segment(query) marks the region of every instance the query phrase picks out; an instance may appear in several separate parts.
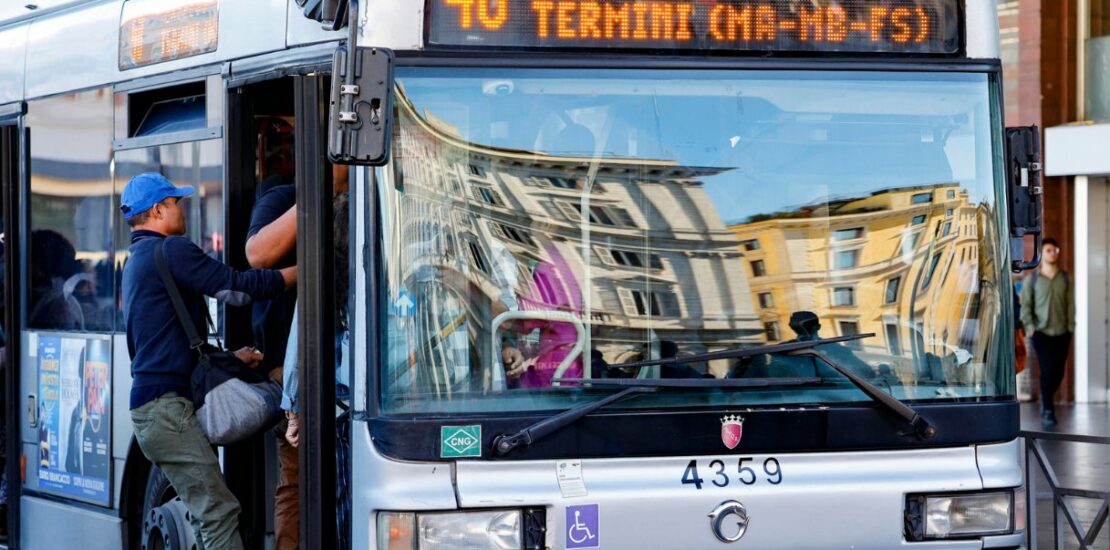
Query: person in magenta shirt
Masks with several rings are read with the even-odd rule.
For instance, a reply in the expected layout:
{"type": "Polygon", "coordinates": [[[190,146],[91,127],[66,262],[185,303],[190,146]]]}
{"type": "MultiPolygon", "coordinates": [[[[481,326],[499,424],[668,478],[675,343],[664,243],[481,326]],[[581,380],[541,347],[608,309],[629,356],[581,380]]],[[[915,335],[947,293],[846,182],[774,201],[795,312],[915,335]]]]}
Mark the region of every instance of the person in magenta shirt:
{"type": "MultiPolygon", "coordinates": [[[[577,340],[577,332],[571,323],[539,320],[525,320],[516,322],[513,331],[524,334],[539,328],[539,349],[536,356],[509,366],[506,376],[510,379],[519,379],[519,387],[528,388],[549,387],[560,363],[569,355],[577,340]]],[[[533,271],[533,285],[529,285],[530,293],[519,299],[520,309],[526,311],[555,310],[576,313],[581,311],[582,296],[574,272],[560,253],[550,245],[546,250],[551,260],[537,264],[533,271]]],[[[581,356],[574,360],[563,374],[561,378],[581,378],[583,373],[581,356]]]]}

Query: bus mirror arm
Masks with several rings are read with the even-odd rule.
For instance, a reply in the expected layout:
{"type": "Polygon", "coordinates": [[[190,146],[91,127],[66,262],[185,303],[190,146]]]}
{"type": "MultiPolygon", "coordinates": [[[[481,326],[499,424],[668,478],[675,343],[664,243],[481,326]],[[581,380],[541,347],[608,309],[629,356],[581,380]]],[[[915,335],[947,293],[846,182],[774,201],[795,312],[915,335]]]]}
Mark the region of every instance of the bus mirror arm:
{"type": "Polygon", "coordinates": [[[1043,191],[1040,135],[1037,126],[1005,128],[1005,169],[1010,231],[1011,270],[1016,273],[1037,267],[1040,263],[1043,234],[1043,191]],[[1033,259],[1025,260],[1025,236],[1034,236],[1033,259]]]}

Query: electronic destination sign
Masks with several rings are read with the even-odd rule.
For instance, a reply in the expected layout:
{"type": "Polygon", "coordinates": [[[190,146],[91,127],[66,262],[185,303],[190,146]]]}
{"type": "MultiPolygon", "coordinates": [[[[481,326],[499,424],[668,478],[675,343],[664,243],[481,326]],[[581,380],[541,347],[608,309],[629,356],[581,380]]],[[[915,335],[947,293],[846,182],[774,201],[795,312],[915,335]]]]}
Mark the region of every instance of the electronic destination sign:
{"type": "Polygon", "coordinates": [[[698,50],[776,52],[822,52],[948,54],[960,52],[960,0],[697,0],[675,1],[614,0],[427,0],[427,40],[429,46],[524,48],[620,48],[685,51],[698,50]]]}

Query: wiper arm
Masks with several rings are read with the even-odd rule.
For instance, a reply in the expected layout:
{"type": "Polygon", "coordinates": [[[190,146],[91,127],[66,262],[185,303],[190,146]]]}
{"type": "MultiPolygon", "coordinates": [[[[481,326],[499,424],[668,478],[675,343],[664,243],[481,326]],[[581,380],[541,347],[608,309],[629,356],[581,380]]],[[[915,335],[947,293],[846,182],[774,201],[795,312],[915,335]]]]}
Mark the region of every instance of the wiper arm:
{"type": "Polygon", "coordinates": [[[910,426],[914,435],[921,439],[929,439],[935,436],[937,432],[936,427],[929,422],[911,407],[894,397],[884,392],[878,387],[852,372],[829,357],[825,353],[812,348],[792,351],[789,355],[800,356],[810,356],[820,360],[828,365],[845,377],[873,400],[881,405],[889,411],[904,419],[910,426]]]}
{"type": "Polygon", "coordinates": [[[699,362],[730,358],[738,358],[769,354],[786,353],[813,348],[820,345],[840,343],[859,340],[875,336],[874,332],[854,335],[829,338],[797,341],[778,344],[730,349],[693,355],[686,355],[679,357],[655,359],[609,365],[607,369],[637,368],[649,366],[666,365],[693,362],[699,362]]]}
{"type": "Polygon", "coordinates": [[[747,388],[777,386],[795,386],[823,384],[825,380],[819,377],[787,377],[783,378],[720,379],[593,379],[559,378],[552,381],[567,383],[576,383],[599,387],[623,387],[623,390],[599,400],[583,404],[532,424],[513,434],[503,434],[496,437],[493,442],[494,453],[502,457],[520,446],[527,446],[552,433],[600,409],[612,404],[638,395],[657,392],[662,389],[687,389],[728,387],[747,388]]]}
{"type": "Polygon", "coordinates": [[[638,395],[657,392],[660,386],[645,385],[633,386],[599,400],[573,407],[565,411],[537,422],[513,434],[504,434],[496,436],[493,442],[493,450],[495,454],[503,456],[521,446],[526,446],[582,418],[597,410],[612,404],[638,395]]]}

